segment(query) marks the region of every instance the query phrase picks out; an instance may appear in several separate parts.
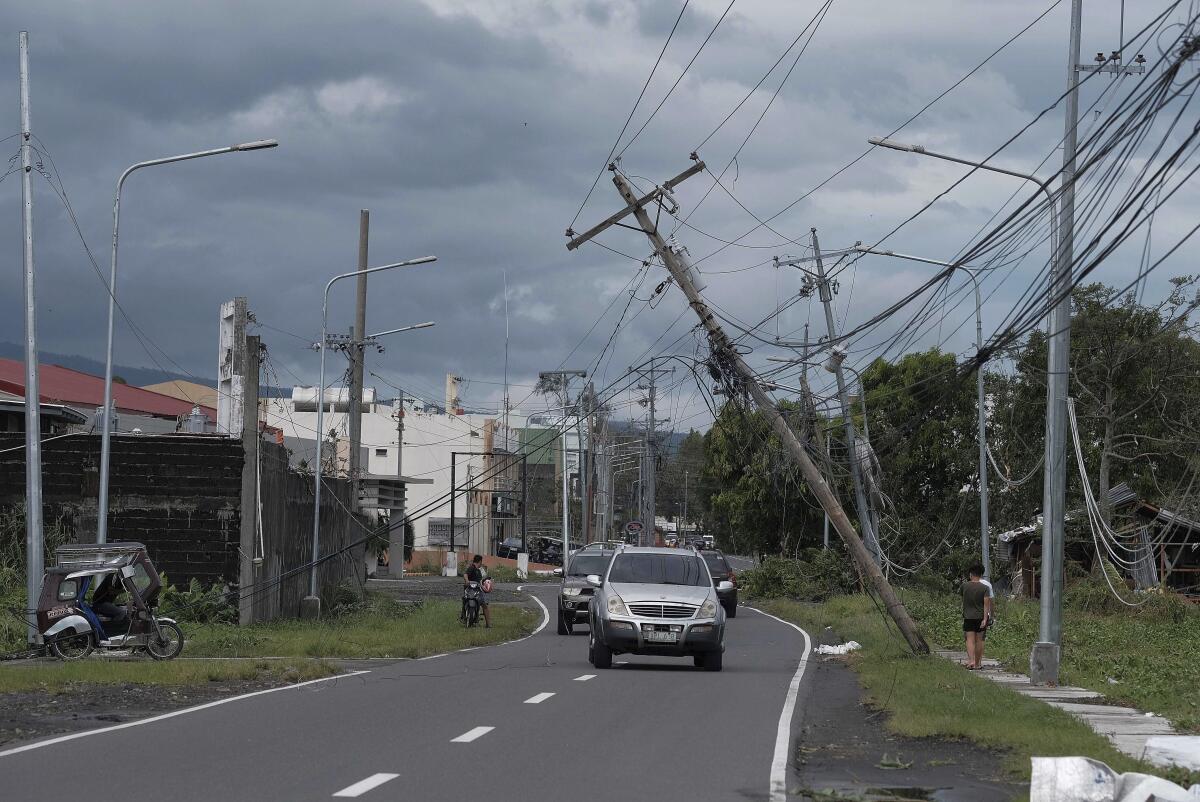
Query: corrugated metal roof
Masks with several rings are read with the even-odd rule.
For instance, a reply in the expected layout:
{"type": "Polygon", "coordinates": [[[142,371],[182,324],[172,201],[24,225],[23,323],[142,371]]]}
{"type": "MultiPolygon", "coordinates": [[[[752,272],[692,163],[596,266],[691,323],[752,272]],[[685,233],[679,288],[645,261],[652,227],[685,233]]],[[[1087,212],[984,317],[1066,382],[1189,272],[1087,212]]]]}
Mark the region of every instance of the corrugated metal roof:
{"type": "MultiPolygon", "coordinates": [[[[41,401],[75,404],[91,407],[103,406],[104,379],[57,365],[39,365],[39,388],[41,401]]],[[[117,410],[174,418],[191,412],[193,403],[136,387],[114,383],[112,389],[117,410]]],[[[9,359],[0,359],[0,390],[25,396],[25,368],[23,362],[9,359]]],[[[216,409],[201,406],[202,411],[215,421],[216,409]]]]}

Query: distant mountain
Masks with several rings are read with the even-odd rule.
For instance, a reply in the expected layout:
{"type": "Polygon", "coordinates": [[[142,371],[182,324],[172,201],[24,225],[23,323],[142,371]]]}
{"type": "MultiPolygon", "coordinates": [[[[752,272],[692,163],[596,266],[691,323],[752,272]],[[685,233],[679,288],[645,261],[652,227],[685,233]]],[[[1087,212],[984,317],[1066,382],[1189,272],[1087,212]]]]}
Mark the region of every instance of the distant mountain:
{"type": "MultiPolygon", "coordinates": [[[[140,387],[170,380],[185,380],[215,388],[216,380],[205,377],[196,377],[181,373],[164,371],[156,368],[135,367],[116,364],[114,368],[114,376],[122,378],[127,384],[140,387]]],[[[105,365],[102,361],[79,355],[70,355],[41,351],[39,357],[42,364],[52,364],[96,376],[103,376],[105,365]]],[[[14,359],[20,361],[24,361],[24,345],[8,342],[0,342],[0,358],[14,359]]],[[[261,388],[261,397],[290,397],[291,388],[278,388],[268,386],[261,388]]]]}

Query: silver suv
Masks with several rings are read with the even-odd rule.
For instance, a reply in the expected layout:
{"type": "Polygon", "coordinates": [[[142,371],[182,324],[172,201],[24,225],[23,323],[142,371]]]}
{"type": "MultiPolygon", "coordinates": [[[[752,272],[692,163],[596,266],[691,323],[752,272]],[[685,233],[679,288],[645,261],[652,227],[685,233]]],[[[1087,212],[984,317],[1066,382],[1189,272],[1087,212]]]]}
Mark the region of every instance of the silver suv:
{"type": "Polygon", "coordinates": [[[598,669],[610,668],[614,654],[673,656],[692,656],[696,666],[711,671],[721,671],[723,658],[725,614],[716,593],[729,589],[715,585],[704,560],[693,550],[666,548],[618,547],[604,575],[591,574],[585,579],[596,591],[589,609],[589,661],[598,669]]]}

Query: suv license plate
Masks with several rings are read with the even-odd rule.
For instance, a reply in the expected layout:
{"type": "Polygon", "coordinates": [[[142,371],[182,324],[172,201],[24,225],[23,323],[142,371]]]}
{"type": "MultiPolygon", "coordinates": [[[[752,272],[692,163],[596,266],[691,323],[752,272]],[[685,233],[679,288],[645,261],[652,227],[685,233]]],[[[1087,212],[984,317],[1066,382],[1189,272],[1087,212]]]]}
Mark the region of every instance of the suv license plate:
{"type": "Polygon", "coordinates": [[[647,642],[677,643],[679,633],[671,631],[648,630],[643,633],[647,642]]]}

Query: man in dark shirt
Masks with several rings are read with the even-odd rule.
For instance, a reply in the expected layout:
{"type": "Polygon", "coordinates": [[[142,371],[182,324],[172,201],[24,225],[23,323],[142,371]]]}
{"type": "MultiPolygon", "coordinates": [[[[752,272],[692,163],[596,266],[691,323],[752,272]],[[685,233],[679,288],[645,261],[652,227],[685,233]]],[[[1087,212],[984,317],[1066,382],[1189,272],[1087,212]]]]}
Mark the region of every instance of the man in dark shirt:
{"type": "Polygon", "coordinates": [[[982,667],[984,643],[983,637],[991,615],[992,599],[988,591],[988,586],[982,581],[984,569],[981,565],[974,565],[969,570],[969,580],[962,585],[963,608],[963,627],[966,643],[967,661],[964,665],[972,671],[982,667]]]}
{"type": "Polygon", "coordinates": [[[490,628],[489,588],[491,583],[485,584],[484,582],[487,578],[482,555],[476,554],[466,569],[464,580],[464,587],[471,582],[479,583],[481,588],[481,607],[485,622],[485,627],[490,628]]]}

